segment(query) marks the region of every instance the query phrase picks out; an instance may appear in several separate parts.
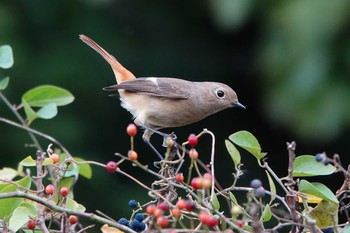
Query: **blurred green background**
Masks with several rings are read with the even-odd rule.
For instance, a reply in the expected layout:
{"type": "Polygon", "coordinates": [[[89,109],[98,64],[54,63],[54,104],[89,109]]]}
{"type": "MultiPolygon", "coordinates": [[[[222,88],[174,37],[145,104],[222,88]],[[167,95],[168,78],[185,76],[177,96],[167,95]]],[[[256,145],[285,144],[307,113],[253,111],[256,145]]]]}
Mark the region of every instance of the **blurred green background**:
{"type": "MultiPolygon", "coordinates": [[[[215,81],[227,83],[235,90],[247,110],[233,109],[226,110],[195,124],[177,129],[165,129],[164,132],[175,131],[181,143],[191,133],[199,133],[204,127],[216,133],[216,159],[219,179],[224,184],[229,184],[233,167],[224,145],[224,140],[233,132],[244,129],[253,133],[259,140],[264,151],[268,152],[270,165],[280,177],[287,174],[287,153],[285,147],[286,141],[296,140],[298,154],[314,154],[318,152],[339,153],[345,164],[349,163],[350,115],[350,0],[293,1],[222,0],[190,1],[129,1],[125,0],[47,1],[34,0],[30,1],[2,0],[0,4],[0,45],[9,44],[13,47],[15,64],[10,70],[0,70],[1,77],[7,75],[11,77],[10,84],[4,93],[13,103],[20,103],[21,95],[27,90],[40,84],[51,84],[60,86],[72,92],[76,98],[72,105],[60,108],[58,116],[50,121],[38,120],[31,126],[51,135],[63,143],[72,154],[91,160],[106,162],[113,159],[114,152],[126,153],[129,149],[129,140],[124,129],[131,121],[130,114],[120,107],[118,98],[112,98],[102,91],[103,87],[114,84],[114,76],[110,67],[98,54],[79,40],[78,34],[87,34],[117,58],[120,62],[137,76],[177,77],[194,81],[215,81]]],[[[76,187],[76,199],[91,211],[98,209],[115,218],[129,215],[131,210],[127,206],[128,199],[135,199],[143,203],[149,200],[145,190],[121,176],[107,174],[102,168],[94,167],[94,177],[90,180],[81,179],[76,187]]],[[[31,140],[25,132],[1,123],[0,128],[1,161],[0,166],[16,167],[19,160],[30,154],[34,154],[34,149],[23,146],[31,140]]],[[[136,147],[141,161],[151,164],[157,158],[142,141],[140,133],[136,138],[136,147]]],[[[247,155],[243,160],[248,178],[240,184],[248,184],[250,178],[263,174],[253,172],[257,167],[253,158],[247,155]]],[[[210,139],[206,137],[200,140],[199,148],[201,159],[208,163],[210,139]]],[[[142,173],[123,163],[122,168],[129,171],[149,184],[150,180],[142,173]]],[[[0,116],[14,119],[14,115],[0,102],[0,116]]],[[[342,176],[335,180],[333,175],[331,186],[335,191],[342,183],[342,176]]],[[[161,138],[155,136],[151,139],[160,147],[161,138]]],[[[49,143],[42,139],[43,148],[49,143]]]]}

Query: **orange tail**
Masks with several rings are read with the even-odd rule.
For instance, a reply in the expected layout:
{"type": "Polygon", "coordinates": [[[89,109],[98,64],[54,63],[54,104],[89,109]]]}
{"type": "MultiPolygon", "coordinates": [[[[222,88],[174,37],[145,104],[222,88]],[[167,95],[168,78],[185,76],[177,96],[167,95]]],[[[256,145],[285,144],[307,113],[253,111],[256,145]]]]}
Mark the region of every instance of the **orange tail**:
{"type": "Polygon", "coordinates": [[[133,74],[119,63],[116,58],[111,55],[100,46],[94,41],[88,37],[83,34],[79,36],[81,40],[92,48],[97,52],[109,63],[112,68],[116,78],[116,80],[118,84],[125,81],[136,78],[133,74]]]}

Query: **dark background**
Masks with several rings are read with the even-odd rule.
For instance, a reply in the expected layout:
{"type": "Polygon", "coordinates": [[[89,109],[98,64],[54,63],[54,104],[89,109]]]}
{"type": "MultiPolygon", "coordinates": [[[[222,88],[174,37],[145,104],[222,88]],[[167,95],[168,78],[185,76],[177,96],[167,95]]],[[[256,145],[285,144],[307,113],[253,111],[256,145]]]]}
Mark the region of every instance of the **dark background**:
{"type": "MultiPolygon", "coordinates": [[[[227,83],[237,92],[240,101],[248,110],[234,109],[226,110],[195,124],[180,128],[162,130],[166,132],[175,131],[180,142],[185,141],[190,133],[198,133],[205,127],[216,134],[216,165],[220,182],[227,185],[232,181],[233,164],[225,148],[224,141],[230,134],[243,129],[252,132],[258,139],[264,151],[268,152],[268,162],[280,177],[287,175],[287,159],[286,142],[296,140],[298,154],[313,154],[324,151],[330,156],[339,152],[344,164],[349,163],[350,83],[350,2],[345,0],[327,1],[255,1],[251,0],[239,1],[222,0],[200,1],[128,1],[124,0],[54,1],[28,1],[2,0],[0,4],[0,45],[9,44],[13,47],[15,64],[10,70],[0,70],[1,77],[7,75],[11,77],[10,84],[4,93],[14,105],[20,103],[22,94],[27,90],[38,85],[51,84],[68,89],[76,98],[72,104],[59,109],[59,115],[51,120],[37,120],[31,126],[56,138],[74,155],[104,163],[113,159],[114,152],[126,153],[129,149],[129,140],[124,128],[132,121],[130,114],[120,107],[118,98],[112,98],[101,89],[114,83],[114,76],[110,67],[99,55],[79,40],[78,34],[87,34],[117,58],[120,62],[137,76],[176,77],[194,81],[215,81],[227,83]]],[[[100,210],[114,218],[128,215],[132,212],[127,206],[128,199],[135,199],[143,203],[149,200],[145,190],[121,176],[108,174],[101,167],[94,167],[92,180],[80,179],[75,190],[76,200],[86,206],[89,211],[100,210]]],[[[31,140],[25,132],[1,123],[0,128],[1,167],[16,167],[18,162],[27,155],[34,154],[34,149],[23,146],[31,140]]],[[[258,167],[253,157],[243,152],[242,159],[246,173],[239,185],[248,185],[251,178],[265,174],[258,167]]],[[[134,141],[141,161],[150,164],[157,158],[142,141],[139,133],[134,141]]],[[[210,153],[210,137],[205,137],[200,140],[198,147],[202,161],[208,162],[210,153]]],[[[314,179],[325,183],[335,191],[342,184],[342,175],[333,175],[331,179],[321,178],[314,179]]],[[[149,184],[152,178],[124,163],[121,167],[149,184]]],[[[0,116],[15,119],[4,104],[0,102],[0,116]]],[[[160,138],[155,136],[151,139],[160,148],[160,138]]],[[[49,142],[42,139],[42,146],[46,147],[49,142]]]]}

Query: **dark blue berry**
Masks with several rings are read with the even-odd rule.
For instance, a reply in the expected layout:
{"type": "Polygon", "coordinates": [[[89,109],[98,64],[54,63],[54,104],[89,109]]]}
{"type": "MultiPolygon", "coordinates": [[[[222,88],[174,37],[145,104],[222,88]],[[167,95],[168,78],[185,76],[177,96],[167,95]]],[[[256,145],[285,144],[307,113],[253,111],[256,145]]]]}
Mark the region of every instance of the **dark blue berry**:
{"type": "Polygon", "coordinates": [[[255,196],[258,198],[262,198],[265,194],[265,189],[262,187],[260,187],[256,189],[255,192],[255,196]]]}
{"type": "Polygon", "coordinates": [[[125,218],[120,218],[118,221],[119,224],[127,226],[129,225],[129,221],[125,218]]]}
{"type": "Polygon", "coordinates": [[[138,203],[134,200],[130,200],[128,204],[131,208],[136,208],[138,205],[138,203]]]}
{"type": "Polygon", "coordinates": [[[319,153],[315,155],[315,158],[317,162],[322,162],[324,159],[324,155],[320,153],[319,153]]]}
{"type": "Polygon", "coordinates": [[[135,219],[139,221],[140,222],[142,222],[144,219],[144,215],[141,213],[137,213],[134,218],[135,219]]]}
{"type": "Polygon", "coordinates": [[[255,189],[260,188],[262,186],[262,182],[258,179],[253,179],[250,184],[251,187],[255,189]]]}
{"type": "Polygon", "coordinates": [[[333,228],[325,228],[327,229],[323,229],[322,232],[327,233],[334,233],[334,232],[333,228]]]}
{"type": "Polygon", "coordinates": [[[140,230],[139,229],[140,223],[138,220],[134,219],[134,221],[133,219],[129,225],[130,228],[136,231],[140,230]]]}
{"type": "Polygon", "coordinates": [[[140,222],[139,227],[139,231],[143,231],[146,227],[146,224],[144,222],[140,222]]]}

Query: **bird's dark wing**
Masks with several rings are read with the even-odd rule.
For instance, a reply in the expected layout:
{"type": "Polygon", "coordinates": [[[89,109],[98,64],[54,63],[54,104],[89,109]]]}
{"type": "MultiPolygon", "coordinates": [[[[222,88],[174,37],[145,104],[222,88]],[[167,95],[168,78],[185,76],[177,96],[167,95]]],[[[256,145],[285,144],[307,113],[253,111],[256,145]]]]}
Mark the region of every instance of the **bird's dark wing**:
{"type": "Polygon", "coordinates": [[[127,81],[111,86],[103,88],[103,90],[110,91],[121,89],[139,94],[155,96],[173,99],[188,99],[190,94],[186,91],[183,91],[184,87],[180,84],[184,81],[182,80],[171,78],[138,78],[131,80],[127,81]]]}

